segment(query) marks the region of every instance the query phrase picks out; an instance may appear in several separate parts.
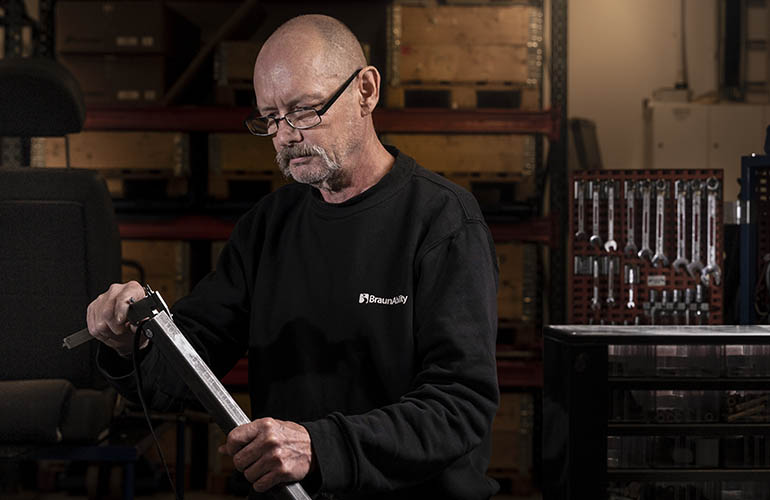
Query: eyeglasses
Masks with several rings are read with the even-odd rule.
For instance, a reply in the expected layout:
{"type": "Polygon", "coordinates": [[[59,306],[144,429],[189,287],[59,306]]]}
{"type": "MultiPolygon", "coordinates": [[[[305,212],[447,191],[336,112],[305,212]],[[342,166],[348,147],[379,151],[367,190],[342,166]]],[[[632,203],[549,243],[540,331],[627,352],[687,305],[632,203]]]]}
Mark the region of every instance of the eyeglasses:
{"type": "Polygon", "coordinates": [[[302,130],[314,127],[321,123],[321,117],[334,103],[343,93],[363,68],[358,68],[341,86],[323,107],[317,110],[310,107],[303,107],[287,113],[282,117],[270,116],[257,116],[258,110],[254,110],[244,122],[245,125],[252,134],[258,136],[271,136],[277,133],[278,129],[278,122],[285,120],[287,124],[293,128],[302,130]]]}

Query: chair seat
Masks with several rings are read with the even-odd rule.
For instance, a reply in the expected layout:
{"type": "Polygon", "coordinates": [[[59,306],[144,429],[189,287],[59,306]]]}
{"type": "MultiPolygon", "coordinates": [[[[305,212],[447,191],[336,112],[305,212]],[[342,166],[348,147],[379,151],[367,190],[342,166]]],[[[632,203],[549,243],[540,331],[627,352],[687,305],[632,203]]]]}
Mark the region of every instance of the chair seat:
{"type": "Polygon", "coordinates": [[[76,389],[69,381],[62,379],[43,379],[36,380],[0,381],[0,442],[9,443],[42,444],[67,443],[92,443],[97,441],[102,433],[109,427],[117,397],[113,389],[98,390],[90,389],[76,389]]]}

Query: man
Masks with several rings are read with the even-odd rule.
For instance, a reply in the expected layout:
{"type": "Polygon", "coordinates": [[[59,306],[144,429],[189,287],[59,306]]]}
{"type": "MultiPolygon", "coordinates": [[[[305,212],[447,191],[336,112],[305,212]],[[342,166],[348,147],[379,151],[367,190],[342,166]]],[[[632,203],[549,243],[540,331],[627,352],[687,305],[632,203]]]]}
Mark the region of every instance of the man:
{"type": "MultiPolygon", "coordinates": [[[[248,350],[253,422],[232,430],[220,451],[229,455],[259,493],[279,483],[301,481],[309,492],[341,498],[489,499],[497,487],[485,474],[489,453],[491,423],[498,401],[495,358],[497,269],[492,238],[472,195],[415,164],[411,158],[378,142],[371,116],[379,98],[380,76],[375,67],[367,66],[358,40],[343,24],[327,16],[296,17],[283,25],[266,41],[254,65],[254,86],[259,110],[246,123],[253,133],[272,136],[280,169],[297,181],[265,197],[239,221],[213,272],[173,307],[174,320],[220,377],[248,350]]],[[[113,349],[99,349],[98,362],[109,379],[125,394],[135,390],[128,360],[132,342],[125,320],[129,300],[144,297],[141,287],[135,282],[113,286],[88,307],[88,324],[91,334],[113,349]]],[[[154,407],[165,410],[191,395],[146,340],[140,353],[141,370],[154,407]]]]}

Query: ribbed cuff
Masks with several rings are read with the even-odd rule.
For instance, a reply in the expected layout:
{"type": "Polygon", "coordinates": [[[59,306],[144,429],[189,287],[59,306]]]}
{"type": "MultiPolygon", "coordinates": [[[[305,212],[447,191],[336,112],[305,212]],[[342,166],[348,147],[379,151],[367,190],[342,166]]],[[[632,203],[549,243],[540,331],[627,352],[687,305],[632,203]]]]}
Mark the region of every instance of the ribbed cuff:
{"type": "Polygon", "coordinates": [[[320,491],[335,492],[347,491],[354,489],[357,475],[355,460],[344,434],[336,421],[337,416],[333,414],[326,418],[310,422],[300,423],[307,429],[310,436],[320,476],[320,491]]]}

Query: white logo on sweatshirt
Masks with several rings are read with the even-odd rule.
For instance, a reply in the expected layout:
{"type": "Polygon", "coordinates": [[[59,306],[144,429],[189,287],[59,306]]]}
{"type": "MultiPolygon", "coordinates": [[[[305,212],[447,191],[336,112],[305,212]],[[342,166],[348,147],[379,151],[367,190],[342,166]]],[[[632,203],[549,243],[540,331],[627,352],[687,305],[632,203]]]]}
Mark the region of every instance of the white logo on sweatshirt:
{"type": "Polygon", "coordinates": [[[374,295],[367,293],[360,293],[359,298],[359,304],[372,304],[391,305],[395,305],[406,304],[408,296],[404,295],[400,295],[390,298],[386,298],[378,297],[374,295]]]}

